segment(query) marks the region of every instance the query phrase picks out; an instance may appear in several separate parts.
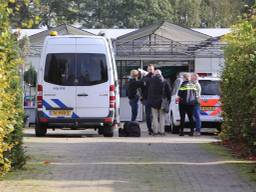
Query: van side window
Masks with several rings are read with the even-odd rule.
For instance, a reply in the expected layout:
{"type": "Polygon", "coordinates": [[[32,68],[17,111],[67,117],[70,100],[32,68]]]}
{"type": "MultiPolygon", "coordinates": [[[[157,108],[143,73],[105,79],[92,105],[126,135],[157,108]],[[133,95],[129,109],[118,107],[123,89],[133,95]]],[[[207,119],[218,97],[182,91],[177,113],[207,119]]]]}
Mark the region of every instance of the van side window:
{"type": "Polygon", "coordinates": [[[45,72],[44,79],[47,82],[53,84],[66,86],[71,85],[73,85],[75,80],[75,56],[74,54],[64,53],[57,53],[52,54],[48,54],[46,60],[45,72]]]}
{"type": "Polygon", "coordinates": [[[88,53],[90,54],[84,53],[82,54],[78,54],[77,61],[77,72],[78,84],[79,86],[83,86],[94,85],[106,82],[108,80],[107,71],[106,59],[104,54],[94,54],[88,53]]]}
{"type": "Polygon", "coordinates": [[[178,87],[179,89],[180,84],[180,80],[178,79],[174,82],[174,86],[172,92],[172,96],[175,96],[177,92],[178,87]]]}

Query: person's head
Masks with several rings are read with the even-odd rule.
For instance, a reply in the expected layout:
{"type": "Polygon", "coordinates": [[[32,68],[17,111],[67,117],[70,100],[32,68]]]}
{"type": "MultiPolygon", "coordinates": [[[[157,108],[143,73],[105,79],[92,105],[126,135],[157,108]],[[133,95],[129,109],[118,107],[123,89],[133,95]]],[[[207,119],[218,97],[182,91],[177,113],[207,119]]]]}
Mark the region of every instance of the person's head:
{"type": "Polygon", "coordinates": [[[139,77],[139,71],[137,70],[131,70],[130,74],[131,78],[135,79],[139,77]]]}
{"type": "Polygon", "coordinates": [[[199,78],[198,74],[194,73],[191,75],[191,81],[193,82],[197,82],[198,80],[198,76],[199,78]]]}
{"type": "Polygon", "coordinates": [[[154,71],[154,75],[158,75],[162,76],[162,74],[161,70],[158,69],[154,71]]]}
{"type": "Polygon", "coordinates": [[[190,75],[188,73],[184,73],[183,76],[183,80],[186,81],[190,81],[190,75]]]}
{"type": "Polygon", "coordinates": [[[147,68],[147,71],[152,74],[154,74],[155,70],[155,66],[153,64],[149,64],[147,68]]]}

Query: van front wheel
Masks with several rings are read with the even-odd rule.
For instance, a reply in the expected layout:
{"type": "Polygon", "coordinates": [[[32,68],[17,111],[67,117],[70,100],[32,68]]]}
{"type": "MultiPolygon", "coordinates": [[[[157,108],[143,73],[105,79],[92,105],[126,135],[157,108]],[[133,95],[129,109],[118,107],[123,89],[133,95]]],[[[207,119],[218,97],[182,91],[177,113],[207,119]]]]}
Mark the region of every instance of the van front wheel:
{"type": "Polygon", "coordinates": [[[106,137],[113,137],[114,133],[113,131],[113,127],[111,126],[104,126],[103,129],[103,136],[106,137]]]}
{"type": "Polygon", "coordinates": [[[37,137],[41,137],[45,136],[47,132],[47,128],[46,127],[41,125],[37,123],[35,126],[35,134],[37,137]]]}

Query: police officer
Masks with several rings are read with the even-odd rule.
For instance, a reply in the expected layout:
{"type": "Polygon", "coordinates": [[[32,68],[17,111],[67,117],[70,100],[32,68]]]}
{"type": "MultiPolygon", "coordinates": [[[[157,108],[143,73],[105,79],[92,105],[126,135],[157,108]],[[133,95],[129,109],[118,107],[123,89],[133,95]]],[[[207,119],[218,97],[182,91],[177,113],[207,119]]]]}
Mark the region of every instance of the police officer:
{"type": "Polygon", "coordinates": [[[179,108],[181,120],[180,131],[180,136],[184,136],[185,117],[187,113],[189,120],[189,126],[191,130],[189,135],[192,136],[193,136],[194,132],[194,119],[193,121],[194,108],[197,98],[196,92],[196,88],[194,84],[190,82],[190,76],[188,73],[184,73],[186,74],[183,74],[183,82],[180,87],[178,92],[178,96],[176,100],[179,104],[179,108]]]}

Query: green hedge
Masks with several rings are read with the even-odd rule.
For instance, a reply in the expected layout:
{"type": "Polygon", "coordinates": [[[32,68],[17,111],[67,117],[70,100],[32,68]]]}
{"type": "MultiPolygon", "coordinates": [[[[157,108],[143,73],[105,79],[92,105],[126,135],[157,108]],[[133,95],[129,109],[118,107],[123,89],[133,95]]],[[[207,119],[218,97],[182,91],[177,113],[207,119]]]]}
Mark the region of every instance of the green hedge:
{"type": "Polygon", "coordinates": [[[12,10],[8,8],[8,1],[1,1],[0,6],[0,175],[2,175],[11,169],[11,168],[20,167],[25,163],[25,159],[24,150],[22,144],[22,134],[24,114],[22,104],[22,93],[20,81],[19,68],[20,64],[23,62],[20,56],[19,51],[19,47],[17,41],[17,37],[11,34],[10,29],[9,16],[12,12],[12,10]]]}
{"type": "Polygon", "coordinates": [[[224,119],[221,136],[223,140],[227,140],[237,148],[241,154],[246,155],[256,154],[256,16],[252,15],[242,20],[232,28],[232,32],[224,37],[224,41],[228,43],[225,49],[225,65],[222,77],[223,80],[221,85],[222,93],[223,113],[224,119]]]}

